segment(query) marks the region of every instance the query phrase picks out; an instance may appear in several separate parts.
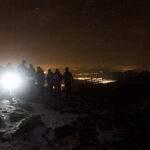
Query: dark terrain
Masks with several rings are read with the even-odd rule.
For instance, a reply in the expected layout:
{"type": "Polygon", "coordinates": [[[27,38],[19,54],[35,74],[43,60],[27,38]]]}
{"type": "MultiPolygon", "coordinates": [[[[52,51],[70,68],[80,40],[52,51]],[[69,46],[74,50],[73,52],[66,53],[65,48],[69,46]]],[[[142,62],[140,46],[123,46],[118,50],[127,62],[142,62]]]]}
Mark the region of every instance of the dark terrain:
{"type": "Polygon", "coordinates": [[[12,103],[1,97],[0,116],[0,149],[15,150],[46,150],[50,149],[55,150],[55,149],[62,150],[111,150],[149,150],[150,146],[149,142],[150,136],[150,96],[149,92],[150,88],[150,81],[146,79],[129,80],[121,80],[114,83],[104,84],[94,84],[82,81],[75,81],[73,87],[74,99],[65,99],[67,98],[56,99],[45,94],[45,96],[41,97],[33,95],[22,100],[16,98],[12,103]]]}

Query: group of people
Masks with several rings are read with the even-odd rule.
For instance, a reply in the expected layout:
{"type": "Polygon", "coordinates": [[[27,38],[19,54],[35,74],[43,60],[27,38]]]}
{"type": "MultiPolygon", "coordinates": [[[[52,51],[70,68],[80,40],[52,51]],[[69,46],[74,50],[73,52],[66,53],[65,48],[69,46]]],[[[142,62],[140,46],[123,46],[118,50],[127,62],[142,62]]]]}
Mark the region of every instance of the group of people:
{"type": "MultiPolygon", "coordinates": [[[[62,94],[61,86],[63,81],[64,83],[66,93],[66,97],[68,98],[72,98],[72,91],[73,77],[71,73],[69,72],[69,68],[67,67],[66,66],[64,74],[61,74],[59,70],[60,69],[56,69],[54,73],[53,73],[51,69],[49,69],[47,74],[46,75],[40,66],[37,67],[37,72],[34,68],[32,64],[29,65],[29,68],[26,67],[26,62],[24,59],[20,65],[19,65],[15,71],[16,72],[18,72],[26,82],[24,82],[25,87],[27,82],[28,86],[31,89],[37,86],[38,91],[39,95],[44,95],[44,86],[46,82],[48,86],[47,85],[48,93],[52,96],[56,96],[54,97],[60,98],[62,94]]],[[[4,68],[0,68],[0,71],[1,73],[3,69],[3,72],[14,72],[14,70],[11,64],[12,63],[8,63],[8,65],[4,68]]]]}
{"type": "Polygon", "coordinates": [[[69,69],[67,66],[64,73],[63,76],[57,68],[54,74],[51,70],[51,69],[48,70],[48,74],[47,74],[46,78],[48,85],[48,89],[50,93],[51,94],[55,93],[56,98],[57,97],[61,97],[61,85],[63,80],[64,82],[66,92],[66,96],[67,98],[70,97],[72,98],[72,91],[73,77],[71,73],[70,74],[69,69]],[[54,91],[56,92],[53,92],[54,91]]]}

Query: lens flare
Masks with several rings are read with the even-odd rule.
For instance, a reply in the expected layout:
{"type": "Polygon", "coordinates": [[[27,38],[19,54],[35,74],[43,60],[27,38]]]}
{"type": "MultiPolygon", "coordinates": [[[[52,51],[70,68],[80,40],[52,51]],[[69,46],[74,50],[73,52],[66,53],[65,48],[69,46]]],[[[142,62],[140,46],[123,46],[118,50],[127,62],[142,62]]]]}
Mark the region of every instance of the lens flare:
{"type": "Polygon", "coordinates": [[[7,74],[3,75],[2,80],[2,86],[6,89],[15,89],[20,87],[22,83],[22,80],[20,75],[15,73],[10,73],[12,74],[7,74]]]}

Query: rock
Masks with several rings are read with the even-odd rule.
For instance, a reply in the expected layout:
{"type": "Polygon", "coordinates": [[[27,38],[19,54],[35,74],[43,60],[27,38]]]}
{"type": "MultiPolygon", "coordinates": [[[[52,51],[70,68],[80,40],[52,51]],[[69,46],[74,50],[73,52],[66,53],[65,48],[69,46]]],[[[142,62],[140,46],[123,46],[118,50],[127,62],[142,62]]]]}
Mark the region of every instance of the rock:
{"type": "Polygon", "coordinates": [[[0,138],[3,134],[4,136],[5,130],[0,130],[0,138]]]}
{"type": "Polygon", "coordinates": [[[58,138],[63,138],[67,136],[75,134],[75,132],[78,130],[76,128],[70,125],[64,125],[66,126],[56,128],[55,131],[55,137],[58,138]]]}
{"type": "Polygon", "coordinates": [[[27,116],[25,115],[27,114],[21,113],[21,114],[14,112],[15,113],[11,113],[10,116],[10,120],[11,122],[15,122],[19,121],[27,116]]]}
{"type": "Polygon", "coordinates": [[[0,115],[0,127],[2,125],[3,121],[2,117],[0,115]]]}
{"type": "Polygon", "coordinates": [[[106,122],[104,122],[101,124],[99,124],[99,129],[106,130],[112,130],[113,127],[112,122],[104,121],[106,122]]]}
{"type": "Polygon", "coordinates": [[[112,148],[115,149],[128,150],[138,150],[139,148],[133,143],[129,141],[113,141],[112,144],[112,148]]]}
{"type": "Polygon", "coordinates": [[[102,145],[101,150],[109,150],[106,146],[102,145]]]}
{"type": "Polygon", "coordinates": [[[90,128],[89,129],[81,130],[80,132],[80,136],[86,138],[91,138],[91,140],[94,136],[95,137],[99,135],[96,131],[96,129],[90,128]]]}
{"type": "Polygon", "coordinates": [[[87,117],[78,117],[76,121],[73,122],[74,125],[78,128],[85,128],[83,129],[87,128],[90,128],[94,126],[94,123],[93,118],[87,117]]]}
{"type": "Polygon", "coordinates": [[[41,135],[44,137],[49,134],[49,132],[53,129],[49,127],[50,128],[45,129],[46,132],[43,134],[41,135]]]}
{"type": "Polygon", "coordinates": [[[25,111],[22,109],[16,109],[15,112],[22,113],[25,111]]]}
{"type": "Polygon", "coordinates": [[[3,113],[7,113],[9,112],[5,110],[3,111],[1,112],[3,113]]]}
{"type": "Polygon", "coordinates": [[[89,150],[89,146],[85,145],[78,145],[78,146],[73,148],[72,150],[89,150]]]}
{"type": "Polygon", "coordinates": [[[21,103],[17,105],[27,111],[33,111],[33,108],[28,104],[24,104],[21,103]]]}
{"type": "Polygon", "coordinates": [[[9,136],[0,136],[0,141],[5,142],[11,142],[12,140],[13,139],[9,136]]]}
{"type": "Polygon", "coordinates": [[[92,128],[88,128],[90,129],[87,129],[79,131],[80,136],[79,134],[79,140],[81,145],[95,146],[98,147],[99,146],[99,142],[97,136],[99,135],[96,131],[96,130],[92,128]]]}
{"type": "Polygon", "coordinates": [[[40,115],[34,115],[30,116],[20,121],[17,126],[17,130],[13,133],[13,136],[19,136],[25,133],[29,133],[30,132],[36,127],[39,125],[44,125],[41,119],[40,115]]]}

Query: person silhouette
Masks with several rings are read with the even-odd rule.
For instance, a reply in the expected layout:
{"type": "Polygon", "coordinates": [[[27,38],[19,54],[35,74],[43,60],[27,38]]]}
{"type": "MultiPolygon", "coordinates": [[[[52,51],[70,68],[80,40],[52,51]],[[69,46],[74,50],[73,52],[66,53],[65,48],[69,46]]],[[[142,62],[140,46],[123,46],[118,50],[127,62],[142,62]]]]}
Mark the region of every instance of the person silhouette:
{"type": "Polygon", "coordinates": [[[36,77],[37,81],[38,91],[39,89],[38,93],[39,91],[39,95],[43,96],[44,94],[44,87],[45,79],[45,75],[42,69],[40,68],[42,67],[37,67],[36,77]]]}
{"type": "Polygon", "coordinates": [[[73,78],[72,73],[69,72],[69,68],[67,67],[66,66],[65,71],[63,75],[63,76],[65,87],[66,94],[66,98],[70,98],[68,97],[72,98],[72,90],[73,78]]]}
{"type": "Polygon", "coordinates": [[[61,83],[63,78],[61,73],[60,73],[58,69],[57,68],[54,74],[54,78],[53,76],[54,81],[55,95],[56,97],[60,98],[61,96],[61,83]]]}
{"type": "Polygon", "coordinates": [[[23,77],[25,81],[27,79],[28,71],[27,67],[26,66],[26,61],[24,60],[23,59],[20,65],[19,63],[19,67],[18,65],[17,70],[19,73],[20,74],[22,75],[22,79],[23,77]]]}
{"type": "Polygon", "coordinates": [[[28,71],[28,78],[30,86],[34,87],[33,86],[35,81],[35,70],[32,63],[31,65],[30,63],[28,71]]]}
{"type": "Polygon", "coordinates": [[[18,89],[18,92],[20,96],[20,98],[25,99],[23,98],[28,98],[26,97],[28,94],[28,78],[27,80],[28,74],[28,70],[26,66],[26,60],[22,60],[21,64],[19,64],[16,71],[17,71],[17,72],[21,77],[23,82],[23,86],[24,90],[18,89]]]}
{"type": "Polygon", "coordinates": [[[14,70],[10,62],[9,62],[5,68],[4,67],[5,71],[5,72],[10,73],[12,73],[14,70]]]}
{"type": "Polygon", "coordinates": [[[53,90],[54,78],[53,79],[54,75],[54,74],[51,70],[50,68],[48,71],[48,73],[46,77],[48,85],[48,91],[50,94],[51,96],[53,94],[53,90]]]}
{"type": "MultiPolygon", "coordinates": [[[[2,78],[4,70],[4,69],[1,65],[0,68],[0,88],[2,89],[2,78]]],[[[0,92],[1,93],[2,90],[0,92]]]]}
{"type": "MultiPolygon", "coordinates": [[[[2,76],[4,69],[2,66],[0,66],[0,77],[2,76]]],[[[1,79],[1,78],[0,78],[1,79]]],[[[1,81],[1,80],[0,80],[1,81]]]]}

